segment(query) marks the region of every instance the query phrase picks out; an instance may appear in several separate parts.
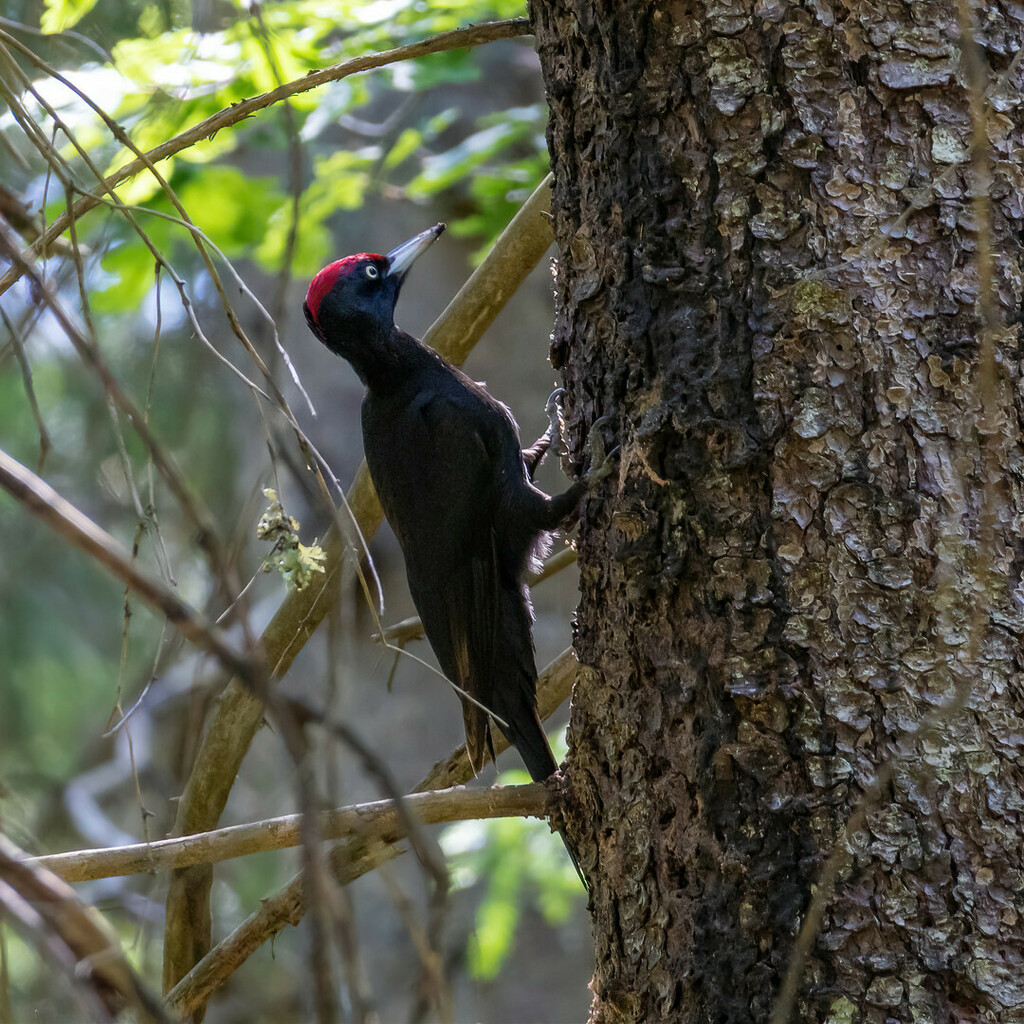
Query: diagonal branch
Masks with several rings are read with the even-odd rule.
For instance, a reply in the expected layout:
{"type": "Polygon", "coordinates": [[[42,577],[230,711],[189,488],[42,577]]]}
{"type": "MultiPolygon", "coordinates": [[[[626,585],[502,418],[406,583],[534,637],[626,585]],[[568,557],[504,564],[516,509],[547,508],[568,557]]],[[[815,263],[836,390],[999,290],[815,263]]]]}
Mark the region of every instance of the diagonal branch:
{"type": "Polygon", "coordinates": [[[227,670],[235,673],[258,692],[262,685],[263,667],[259,661],[251,660],[235,650],[199,612],[183,601],[166,585],[142,571],[118,541],[98,526],[39,477],[5,452],[0,449],[0,485],[26,508],[84,553],[92,557],[163,615],[195,646],[215,656],[227,670]]]}
{"type": "Polygon", "coordinates": [[[175,497],[197,534],[200,547],[206,552],[217,579],[226,586],[231,575],[223,554],[212,514],[192,491],[170,456],[162,447],[150,428],[146,417],[138,410],[104,360],[99,348],[80,326],[46,282],[36,265],[24,261],[9,232],[0,225],[0,254],[10,258],[14,266],[29,277],[36,294],[52,313],[83,362],[96,373],[110,402],[128,419],[162,477],[175,497]]]}
{"type": "MultiPolygon", "coordinates": [[[[363,55],[308,74],[258,96],[243,100],[224,108],[198,124],[147,152],[144,157],[133,160],[105,179],[104,189],[108,191],[144,170],[147,164],[164,160],[246,119],[258,111],[295,95],[360,72],[453,49],[472,47],[496,40],[524,35],[530,32],[528,19],[520,18],[452,30],[415,43],[376,53],[363,55]]],[[[88,195],[78,201],[72,211],[64,211],[23,254],[26,261],[33,261],[48,248],[52,241],[66,230],[70,220],[79,218],[100,203],[98,196],[88,195]]],[[[0,278],[0,296],[22,276],[21,268],[14,266],[0,278]]]]}
{"type": "Polygon", "coordinates": [[[95,909],[82,903],[67,884],[29,860],[10,840],[0,834],[0,911],[6,919],[20,925],[29,941],[34,940],[69,977],[79,992],[88,995],[85,1005],[94,1009],[94,1019],[113,1021],[125,1008],[132,1008],[132,1019],[149,1024],[169,1021],[161,1005],[143,986],[125,957],[117,936],[95,909]]]}

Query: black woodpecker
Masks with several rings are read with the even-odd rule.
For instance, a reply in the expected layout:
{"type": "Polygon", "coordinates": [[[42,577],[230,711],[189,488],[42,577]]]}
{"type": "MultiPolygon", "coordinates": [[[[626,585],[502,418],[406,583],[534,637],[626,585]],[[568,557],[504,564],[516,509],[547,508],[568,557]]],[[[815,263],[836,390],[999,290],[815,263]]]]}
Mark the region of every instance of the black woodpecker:
{"type": "Polygon", "coordinates": [[[544,780],[558,769],[538,717],[536,698],[537,674],[531,630],[533,614],[523,576],[548,546],[549,536],[574,510],[590,484],[608,473],[604,466],[554,498],[535,487],[532,477],[557,431],[554,415],[551,428],[531,448],[522,449],[518,427],[508,408],[436,352],[394,325],[394,309],[409,266],[445,231],[439,223],[384,254],[362,253],[345,257],[320,270],[309,286],[303,310],[311,330],[328,349],[348,360],[366,388],[361,412],[365,457],[384,512],[403,550],[411,594],[443,673],[461,690],[468,756],[476,772],[493,752],[488,712],[520,754],[533,780],[544,780]]]}

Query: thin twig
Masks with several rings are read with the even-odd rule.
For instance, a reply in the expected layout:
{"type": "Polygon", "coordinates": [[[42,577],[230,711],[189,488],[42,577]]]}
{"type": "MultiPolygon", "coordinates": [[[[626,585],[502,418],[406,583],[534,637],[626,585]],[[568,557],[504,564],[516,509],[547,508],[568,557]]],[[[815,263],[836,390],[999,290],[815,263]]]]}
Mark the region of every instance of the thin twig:
{"type": "MultiPolygon", "coordinates": [[[[479,337],[551,245],[550,225],[541,213],[550,207],[550,176],[536,190],[496,242],[489,255],[426,335],[441,355],[460,364],[479,337]]],[[[264,706],[234,681],[222,692],[179,803],[173,833],[179,836],[216,827],[246,751],[265,714],[264,706]]],[[[334,603],[341,580],[354,571],[360,550],[347,542],[335,522],[322,543],[327,555],[324,575],[317,583],[287,596],[260,638],[272,678],[281,678],[334,603]]],[[[206,916],[213,871],[195,867],[172,877],[166,904],[165,971],[169,960],[174,962],[167,974],[173,982],[194,967],[191,939],[183,933],[206,916]]],[[[346,498],[361,537],[371,538],[384,518],[364,460],[346,498]]]]}
{"type": "Polygon", "coordinates": [[[0,486],[30,511],[77,548],[97,561],[170,621],[191,643],[216,657],[225,669],[242,678],[258,693],[262,688],[262,664],[246,657],[231,647],[199,612],[180,599],[173,590],[138,567],[124,547],[36,475],[0,449],[0,486]]]}
{"type": "MultiPolygon", "coordinates": [[[[283,318],[288,290],[292,276],[292,267],[299,236],[300,210],[303,187],[302,175],[303,167],[303,149],[292,105],[286,98],[282,103],[281,111],[288,143],[289,190],[291,194],[290,222],[270,308],[272,327],[283,318]]],[[[250,7],[250,22],[256,23],[253,32],[259,42],[278,88],[285,84],[274,49],[273,40],[266,24],[261,6],[257,4],[250,7]]],[[[287,357],[275,328],[273,332],[277,355],[287,357]]],[[[310,401],[311,412],[316,415],[310,401]]]]}
{"type": "MultiPolygon", "coordinates": [[[[550,245],[550,227],[542,214],[550,202],[550,177],[541,184],[496,243],[492,252],[428,332],[438,352],[459,363],[550,245]],[[481,283],[481,295],[470,285],[481,283]],[[504,285],[500,295],[495,284],[504,285]]],[[[248,746],[263,717],[264,709],[239,685],[228,686],[218,703],[179,806],[175,834],[204,831],[215,826],[248,746]]],[[[327,554],[324,578],[319,584],[288,594],[261,637],[269,670],[277,679],[284,674],[334,602],[339,573],[350,560],[350,549],[333,526],[323,543],[327,554]]],[[[364,461],[349,491],[347,500],[362,534],[369,539],[375,533],[383,517],[364,461]]]]}
{"type": "Polygon", "coordinates": [[[37,470],[42,473],[47,455],[52,448],[52,442],[40,409],[34,387],[31,365],[28,359],[23,340],[17,327],[9,318],[4,310],[0,307],[0,316],[9,333],[22,376],[23,385],[39,438],[39,454],[37,470]]]}
{"type": "Polygon", "coordinates": [[[198,535],[199,546],[207,553],[218,579],[223,581],[226,571],[213,518],[200,500],[192,493],[178,469],[159,443],[141,414],[104,361],[98,348],[82,329],[45,282],[36,266],[22,261],[21,255],[5,228],[0,224],[0,251],[14,262],[32,282],[40,299],[51,310],[63,331],[81,358],[98,376],[106,394],[131,423],[154,463],[198,535]]]}

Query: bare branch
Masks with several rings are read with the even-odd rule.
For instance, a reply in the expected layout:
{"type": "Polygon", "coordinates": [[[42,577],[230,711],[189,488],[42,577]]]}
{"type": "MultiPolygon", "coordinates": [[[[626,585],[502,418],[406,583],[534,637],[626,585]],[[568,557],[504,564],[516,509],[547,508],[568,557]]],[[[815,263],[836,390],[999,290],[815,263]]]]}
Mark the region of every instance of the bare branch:
{"type": "MultiPolygon", "coordinates": [[[[490,323],[551,245],[551,230],[544,213],[549,209],[551,176],[547,177],[520,209],[487,256],[428,332],[427,339],[445,357],[460,364],[490,323]]],[[[217,824],[245,754],[264,716],[264,705],[235,680],[228,685],[217,704],[179,804],[173,832],[176,836],[211,830],[217,824]]],[[[322,581],[287,596],[260,637],[271,677],[280,679],[333,605],[343,573],[354,571],[356,557],[334,523],[323,542],[327,556],[322,581]]],[[[208,920],[209,887],[212,883],[212,868],[193,866],[172,877],[166,904],[165,955],[166,988],[185,975],[196,964],[194,922],[208,920]]],[[[371,538],[384,518],[364,460],[346,497],[356,526],[364,538],[371,538]]],[[[429,789],[455,784],[452,777],[429,789]]]]}
{"type": "MultiPolygon", "coordinates": [[[[294,847],[301,843],[301,814],[292,814],[190,836],[104,849],[81,850],[32,858],[28,863],[48,870],[69,883],[178,868],[203,863],[214,863],[255,853],[294,847]]],[[[405,808],[423,826],[461,820],[517,816],[545,817],[555,800],[551,790],[541,782],[524,785],[483,789],[454,788],[414,794],[403,799],[405,808]]],[[[356,839],[394,843],[405,837],[407,831],[393,800],[380,800],[319,813],[317,828],[323,839],[356,839]]]]}
{"type": "Polygon", "coordinates": [[[116,935],[93,908],[82,903],[66,883],[28,859],[10,840],[0,834],[0,906],[5,916],[21,922],[35,940],[66,969],[76,987],[85,985],[95,998],[91,1000],[104,1019],[113,1019],[124,1007],[133,1007],[135,1019],[144,1022],[168,1021],[159,1001],[144,989],[125,958],[116,935]]]}
{"type": "Polygon", "coordinates": [[[0,319],[8,330],[11,339],[14,352],[22,374],[23,386],[36,427],[39,438],[39,450],[38,471],[42,471],[47,455],[52,447],[52,442],[40,409],[34,387],[31,367],[19,329],[9,318],[4,310],[0,309],[0,319]]]}
{"type": "Polygon", "coordinates": [[[35,265],[24,262],[8,231],[0,226],[0,252],[9,257],[30,278],[37,294],[51,311],[83,362],[97,374],[108,398],[130,422],[156,467],[197,532],[200,546],[207,554],[219,581],[226,581],[230,576],[221,548],[212,516],[199,499],[192,493],[172,459],[163,449],[150,429],[144,417],[133,403],[103,359],[99,349],[85,333],[45,281],[35,265]]]}

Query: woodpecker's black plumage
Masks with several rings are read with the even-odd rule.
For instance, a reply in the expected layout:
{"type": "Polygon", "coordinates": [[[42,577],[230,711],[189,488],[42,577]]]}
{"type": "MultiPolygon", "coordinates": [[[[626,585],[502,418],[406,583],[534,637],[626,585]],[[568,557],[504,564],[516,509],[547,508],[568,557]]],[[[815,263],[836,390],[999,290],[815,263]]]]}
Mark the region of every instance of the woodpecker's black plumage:
{"type": "MultiPolygon", "coordinates": [[[[535,662],[531,631],[532,614],[523,576],[551,532],[573,511],[588,484],[581,480],[557,497],[549,497],[532,484],[533,472],[553,439],[554,427],[530,449],[522,450],[517,425],[507,408],[430,348],[394,326],[394,309],[407,268],[445,229],[439,224],[384,255],[365,253],[347,257],[323,269],[311,283],[303,309],[311,330],[326,346],[349,361],[366,387],[362,410],[365,456],[384,511],[403,549],[411,593],[429,641],[445,674],[463,691],[490,711],[536,781],[545,779],[557,769],[537,714],[535,662]]],[[[467,750],[476,771],[493,754],[487,713],[463,697],[467,750]]]]}

